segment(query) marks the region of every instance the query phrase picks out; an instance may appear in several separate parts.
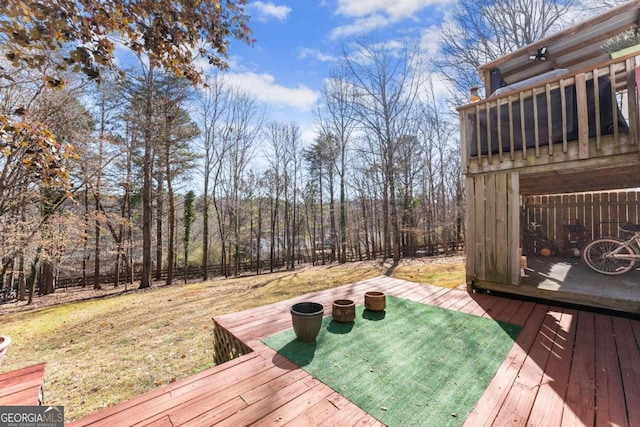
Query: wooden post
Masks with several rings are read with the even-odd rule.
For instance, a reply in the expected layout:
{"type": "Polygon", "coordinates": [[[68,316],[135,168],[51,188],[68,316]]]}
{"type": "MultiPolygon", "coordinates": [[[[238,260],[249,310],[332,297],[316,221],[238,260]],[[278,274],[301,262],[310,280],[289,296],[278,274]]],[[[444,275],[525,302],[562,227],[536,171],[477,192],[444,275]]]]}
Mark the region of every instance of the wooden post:
{"type": "Polygon", "coordinates": [[[579,159],[589,159],[589,137],[587,100],[586,87],[586,81],[585,74],[583,73],[575,76],[576,97],[578,122],[578,142],[579,146],[578,151],[579,159]]]}

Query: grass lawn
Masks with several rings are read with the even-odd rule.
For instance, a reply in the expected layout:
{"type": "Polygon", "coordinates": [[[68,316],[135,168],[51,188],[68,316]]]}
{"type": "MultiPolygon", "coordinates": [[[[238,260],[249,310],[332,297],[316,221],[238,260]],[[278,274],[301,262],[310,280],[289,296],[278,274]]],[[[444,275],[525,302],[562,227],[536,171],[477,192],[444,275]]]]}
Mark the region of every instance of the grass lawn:
{"type": "MultiPolygon", "coordinates": [[[[212,317],[284,300],[306,293],[330,288],[378,276],[388,270],[388,266],[371,263],[356,263],[233,279],[218,279],[204,283],[153,288],[108,297],[46,307],[35,310],[3,314],[0,305],[0,335],[12,336],[12,343],[0,369],[3,372],[43,362],[47,363],[45,374],[45,404],[65,406],[65,421],[70,421],[116,403],[133,398],[154,388],[213,366],[212,347],[212,317]]],[[[393,270],[392,276],[436,285],[457,286],[464,283],[464,263],[459,257],[449,260],[440,258],[436,262],[427,258],[400,265],[393,270]]]]}

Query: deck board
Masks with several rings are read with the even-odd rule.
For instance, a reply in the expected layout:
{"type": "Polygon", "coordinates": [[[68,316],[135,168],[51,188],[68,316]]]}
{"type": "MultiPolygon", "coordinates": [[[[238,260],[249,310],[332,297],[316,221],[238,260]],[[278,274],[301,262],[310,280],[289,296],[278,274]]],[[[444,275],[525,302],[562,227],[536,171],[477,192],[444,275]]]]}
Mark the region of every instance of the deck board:
{"type": "Polygon", "coordinates": [[[596,358],[596,406],[598,410],[596,414],[596,425],[628,425],[628,420],[626,412],[623,386],[621,377],[616,374],[620,372],[620,364],[617,356],[616,343],[613,327],[612,319],[608,316],[596,315],[595,324],[596,335],[598,339],[595,344],[596,358]]]}
{"type": "Polygon", "coordinates": [[[552,311],[552,316],[558,321],[558,327],[555,334],[551,337],[553,344],[548,362],[546,366],[538,394],[531,411],[527,425],[533,426],[540,425],[561,425],[564,406],[564,399],[566,395],[575,336],[575,329],[572,325],[578,315],[574,310],[552,311]]]}
{"type": "Polygon", "coordinates": [[[291,328],[289,308],[294,303],[306,300],[318,301],[325,306],[325,315],[331,315],[331,302],[336,299],[351,299],[363,305],[365,291],[373,290],[435,306],[523,326],[520,334],[477,404],[464,422],[464,426],[516,426],[612,425],[631,426],[640,425],[640,406],[634,402],[640,394],[640,321],[482,294],[468,294],[465,290],[440,288],[386,277],[380,277],[320,292],[316,292],[258,308],[216,317],[214,322],[251,348],[252,352],[194,375],[75,421],[69,426],[221,426],[270,425],[303,426],[315,425],[378,426],[382,424],[342,396],[263,344],[260,339],[291,328]]]}
{"type": "Polygon", "coordinates": [[[546,332],[537,334],[533,344],[521,366],[515,381],[494,421],[494,425],[500,426],[515,425],[526,425],[530,414],[535,402],[541,382],[550,354],[549,350],[552,346],[552,337],[556,333],[558,325],[553,311],[548,311],[540,328],[546,332]]]}
{"type": "Polygon", "coordinates": [[[580,425],[583,420],[593,425],[595,418],[595,319],[593,313],[581,312],[578,315],[574,352],[562,421],[563,425],[580,425]]]}
{"type": "Polygon", "coordinates": [[[25,406],[38,405],[42,403],[44,390],[44,383],[45,363],[35,365],[24,368],[6,372],[0,374],[0,406],[25,406]]]}
{"type": "Polygon", "coordinates": [[[636,404],[627,405],[627,411],[629,419],[629,426],[640,426],[640,405],[637,404],[637,400],[640,395],[640,355],[638,352],[638,336],[634,336],[632,324],[638,322],[616,317],[613,321],[614,332],[616,340],[624,390],[627,399],[634,399],[636,404]]]}

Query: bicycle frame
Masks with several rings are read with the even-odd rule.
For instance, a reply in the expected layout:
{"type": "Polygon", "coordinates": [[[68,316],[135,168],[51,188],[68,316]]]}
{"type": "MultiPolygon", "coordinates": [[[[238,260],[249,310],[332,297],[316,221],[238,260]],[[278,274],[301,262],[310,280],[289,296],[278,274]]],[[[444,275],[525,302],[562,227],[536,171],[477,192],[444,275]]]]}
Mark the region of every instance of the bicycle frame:
{"type": "Polygon", "coordinates": [[[617,259],[622,259],[634,261],[635,260],[640,260],[640,232],[634,232],[633,236],[626,240],[622,242],[620,246],[614,250],[610,252],[607,256],[617,259]],[[630,254],[620,253],[624,248],[630,248],[635,253],[630,254]]]}
{"type": "Polygon", "coordinates": [[[624,274],[632,270],[636,265],[640,259],[640,225],[627,224],[619,226],[620,230],[626,233],[631,233],[631,236],[625,240],[612,237],[605,237],[593,240],[584,246],[582,253],[582,258],[586,265],[593,270],[599,273],[607,275],[617,275],[624,274]]]}

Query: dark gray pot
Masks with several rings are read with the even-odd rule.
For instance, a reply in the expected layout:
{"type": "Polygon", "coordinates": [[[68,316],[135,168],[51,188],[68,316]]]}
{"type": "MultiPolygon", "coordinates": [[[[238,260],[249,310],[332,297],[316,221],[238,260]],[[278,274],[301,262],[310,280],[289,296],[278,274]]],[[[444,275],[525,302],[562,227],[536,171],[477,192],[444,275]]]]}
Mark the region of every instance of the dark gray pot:
{"type": "Polygon", "coordinates": [[[323,305],[315,302],[302,302],[293,305],[290,310],[292,318],[292,322],[294,331],[298,340],[306,343],[315,341],[316,338],[321,328],[324,311],[323,305]]]}

